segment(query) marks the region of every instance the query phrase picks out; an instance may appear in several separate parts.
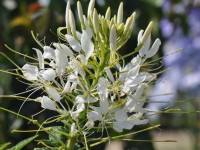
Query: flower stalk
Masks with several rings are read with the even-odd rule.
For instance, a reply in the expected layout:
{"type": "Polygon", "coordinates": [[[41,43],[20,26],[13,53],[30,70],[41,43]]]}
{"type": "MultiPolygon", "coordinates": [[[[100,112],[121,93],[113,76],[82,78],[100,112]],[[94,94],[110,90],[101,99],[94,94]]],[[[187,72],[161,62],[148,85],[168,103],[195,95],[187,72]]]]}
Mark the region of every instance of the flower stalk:
{"type": "Polygon", "coordinates": [[[75,145],[77,142],[76,137],[77,139],[77,136],[72,134],[73,135],[70,135],[68,140],[67,143],[67,150],[74,150],[75,145]]]}

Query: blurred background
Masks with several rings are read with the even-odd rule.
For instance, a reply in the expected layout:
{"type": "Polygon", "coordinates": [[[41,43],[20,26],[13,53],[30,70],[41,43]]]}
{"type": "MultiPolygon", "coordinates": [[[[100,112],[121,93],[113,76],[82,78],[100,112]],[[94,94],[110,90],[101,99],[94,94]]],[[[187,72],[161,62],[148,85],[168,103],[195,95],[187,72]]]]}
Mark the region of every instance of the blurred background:
{"type": "MultiPolygon", "coordinates": [[[[164,110],[168,108],[180,108],[182,112],[189,112],[187,113],[165,113],[151,117],[151,124],[161,124],[162,126],[152,132],[142,133],[132,138],[142,140],[178,140],[174,143],[156,142],[148,142],[144,143],[138,142],[131,142],[127,143],[115,142],[112,143],[113,149],[140,150],[200,150],[200,121],[198,113],[192,113],[200,107],[200,22],[200,0],[124,0],[124,18],[127,18],[133,11],[137,11],[137,18],[132,35],[131,39],[121,52],[121,54],[130,52],[137,44],[137,35],[140,29],[144,29],[152,19],[155,23],[152,35],[152,39],[160,38],[162,42],[162,46],[155,58],[163,57],[158,66],[162,66],[160,70],[167,68],[170,69],[163,73],[147,93],[149,94],[149,101],[148,108],[156,110],[160,109],[164,110]]],[[[66,0],[28,0],[24,1],[12,0],[0,0],[0,51],[9,56],[17,65],[22,66],[26,61],[24,58],[9,51],[4,45],[5,44],[17,51],[29,55],[34,56],[35,54],[32,48],[40,48],[33,39],[31,35],[31,30],[38,35],[38,38],[47,45],[50,45],[52,41],[58,41],[56,34],[58,27],[65,26],[65,22],[64,18],[66,5],[66,0]]],[[[21,140],[33,135],[33,133],[10,133],[14,129],[36,129],[36,127],[22,119],[6,112],[0,110],[0,144],[7,142],[17,143],[21,140]]],[[[22,83],[15,77],[4,73],[0,73],[0,95],[5,95],[19,93],[27,89],[26,85],[22,83]]],[[[108,6],[111,6],[112,14],[116,14],[119,4],[123,0],[96,0],[96,7],[99,13],[104,14],[108,6]]],[[[18,112],[23,102],[8,98],[0,98],[0,106],[18,112]]],[[[41,110],[39,105],[30,102],[26,102],[21,109],[20,113],[26,116],[30,117],[41,110]]],[[[0,55],[0,70],[11,69],[15,69],[15,66],[9,62],[6,58],[0,55]]],[[[85,15],[87,11],[88,0],[81,0],[85,15]]],[[[76,0],[71,0],[71,5],[73,12],[76,12],[76,0]]],[[[29,144],[25,149],[29,150],[33,149],[33,144],[29,144]]],[[[50,114],[47,113],[39,116],[41,120],[50,114]]],[[[80,26],[77,20],[77,26],[80,30],[80,26]]],[[[104,145],[102,146],[108,149],[108,146],[104,145]]],[[[133,129],[138,131],[139,127],[133,129]]]]}

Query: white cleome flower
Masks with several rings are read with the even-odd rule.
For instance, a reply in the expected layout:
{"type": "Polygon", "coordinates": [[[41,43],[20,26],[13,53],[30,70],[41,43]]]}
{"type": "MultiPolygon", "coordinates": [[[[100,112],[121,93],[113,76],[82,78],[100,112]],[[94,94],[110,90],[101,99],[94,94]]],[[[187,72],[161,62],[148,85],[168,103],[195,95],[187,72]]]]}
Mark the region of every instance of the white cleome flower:
{"type": "Polygon", "coordinates": [[[48,97],[46,96],[42,96],[44,97],[38,97],[36,100],[36,101],[41,103],[41,107],[45,109],[47,109],[55,111],[57,110],[55,103],[48,97]]]}
{"type": "MultiPolygon", "coordinates": [[[[152,57],[158,50],[161,44],[161,43],[160,39],[157,38],[153,44],[151,48],[150,49],[151,39],[151,34],[150,34],[142,47],[139,52],[139,54],[141,57],[148,58],[152,57]]],[[[143,32],[145,31],[141,30],[138,35],[138,45],[139,45],[143,37],[143,32]]]]}
{"type": "Polygon", "coordinates": [[[77,120],[77,118],[81,112],[83,112],[85,109],[85,104],[83,103],[78,103],[77,106],[76,111],[72,111],[70,112],[71,116],[74,120],[77,120]]]}
{"type": "Polygon", "coordinates": [[[43,82],[46,81],[52,81],[54,80],[56,76],[56,72],[52,69],[51,68],[44,70],[39,71],[38,67],[33,65],[25,64],[22,68],[23,71],[22,71],[25,78],[30,81],[34,81],[35,80],[43,82]]]}
{"type": "Polygon", "coordinates": [[[143,110],[142,108],[144,103],[144,102],[141,101],[141,97],[143,93],[144,89],[147,85],[144,83],[143,83],[139,85],[136,90],[134,94],[130,95],[129,96],[125,106],[124,109],[128,111],[129,112],[136,112],[140,111],[139,112],[143,110]]]}
{"type": "Polygon", "coordinates": [[[83,14],[82,7],[78,1],[78,15],[81,25],[81,32],[76,31],[76,26],[75,19],[68,0],[66,11],[66,27],[62,27],[57,30],[59,39],[59,43],[51,42],[53,46],[43,46],[41,50],[34,48],[37,55],[36,59],[37,65],[25,64],[22,68],[22,72],[25,78],[33,83],[42,87],[43,91],[47,96],[38,97],[36,101],[41,103],[41,107],[45,109],[56,111],[62,116],[66,117],[67,122],[72,124],[70,132],[80,134],[77,129],[85,129],[83,131],[95,127],[99,123],[105,127],[108,125],[118,132],[123,132],[123,130],[131,130],[136,125],[145,124],[149,121],[143,118],[143,114],[148,110],[143,106],[146,100],[145,89],[152,80],[156,78],[157,73],[145,72],[146,68],[152,62],[144,63],[147,59],[155,55],[158,50],[161,43],[157,38],[151,47],[151,33],[153,26],[153,22],[150,23],[145,31],[141,30],[138,35],[138,46],[134,51],[129,54],[122,56],[117,51],[123,46],[131,35],[131,33],[135,18],[135,12],[128,18],[124,24],[123,19],[123,3],[121,3],[118,10],[118,14],[111,18],[111,11],[109,7],[105,15],[99,15],[97,11],[94,7],[95,0],[91,0],[88,10],[87,19],[83,14]],[[134,57],[127,63],[124,59],[132,55],[133,53],[134,57]],[[135,53],[138,53],[136,57],[135,53]]]}
{"type": "Polygon", "coordinates": [[[46,87],[47,94],[50,96],[48,97],[50,97],[55,101],[59,102],[61,98],[60,94],[59,93],[55,88],[51,87],[46,87]]]}
{"type": "Polygon", "coordinates": [[[123,110],[117,110],[115,113],[115,118],[116,122],[115,120],[113,127],[117,132],[122,132],[124,128],[125,129],[129,129],[128,130],[132,129],[134,125],[148,124],[146,123],[148,123],[148,119],[142,119],[141,121],[142,115],[142,113],[138,113],[134,114],[129,117],[128,117],[127,113],[123,110]]]}
{"type": "Polygon", "coordinates": [[[32,81],[33,80],[38,80],[38,74],[39,72],[38,67],[37,67],[33,65],[25,64],[22,68],[24,77],[28,80],[32,81]]]}

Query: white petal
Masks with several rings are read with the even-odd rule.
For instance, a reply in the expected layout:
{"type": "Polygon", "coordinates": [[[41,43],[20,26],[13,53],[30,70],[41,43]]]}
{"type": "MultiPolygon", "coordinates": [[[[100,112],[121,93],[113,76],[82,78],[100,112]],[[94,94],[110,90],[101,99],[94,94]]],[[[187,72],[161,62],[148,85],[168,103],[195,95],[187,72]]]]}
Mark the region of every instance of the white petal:
{"type": "Polygon", "coordinates": [[[107,113],[109,110],[109,103],[107,99],[102,97],[100,99],[100,109],[102,113],[107,113]]]}
{"type": "Polygon", "coordinates": [[[136,57],[135,57],[131,60],[131,64],[135,66],[139,65],[141,62],[141,56],[140,58],[138,54],[136,57]]]}
{"type": "Polygon", "coordinates": [[[77,110],[73,112],[71,112],[71,115],[74,120],[76,120],[79,115],[83,110],[84,112],[85,107],[84,103],[78,103],[77,108],[77,110]]]}
{"type": "Polygon", "coordinates": [[[40,69],[44,69],[44,59],[41,51],[35,48],[33,48],[36,52],[37,53],[37,57],[39,62],[39,67],[40,69]]]}
{"type": "Polygon", "coordinates": [[[39,75],[43,80],[48,81],[53,81],[55,79],[56,75],[56,74],[55,70],[50,68],[51,69],[48,69],[40,71],[39,75]]]}
{"type": "Polygon", "coordinates": [[[131,69],[127,74],[127,78],[130,79],[135,79],[135,78],[137,75],[139,71],[140,67],[140,65],[137,65],[137,66],[131,69]]]}
{"type": "Polygon", "coordinates": [[[146,83],[143,83],[139,85],[134,95],[136,95],[137,99],[138,99],[142,96],[144,89],[147,85],[146,83]]]}
{"type": "Polygon", "coordinates": [[[78,103],[76,112],[80,112],[79,113],[85,110],[85,104],[83,103],[78,103]]]}
{"type": "Polygon", "coordinates": [[[138,46],[141,42],[142,36],[143,36],[144,30],[140,30],[138,34],[138,46]]]}
{"type": "Polygon", "coordinates": [[[48,46],[44,46],[43,49],[44,50],[43,57],[47,59],[55,59],[55,54],[54,49],[48,46]]]}
{"type": "Polygon", "coordinates": [[[63,92],[67,93],[65,92],[70,92],[70,85],[71,85],[70,81],[67,81],[64,87],[64,88],[63,92]]]}
{"type": "MultiPolygon", "coordinates": [[[[131,115],[128,119],[128,121],[132,122],[135,126],[136,125],[146,124],[150,121],[147,119],[143,119],[141,120],[139,119],[143,116],[138,117],[137,115],[138,113],[131,115]]],[[[139,114],[140,114],[141,113],[139,113],[139,114]]]]}
{"type": "Polygon", "coordinates": [[[91,38],[90,38],[85,30],[84,30],[81,37],[81,44],[82,48],[85,53],[86,60],[90,59],[89,58],[92,54],[94,50],[94,46],[92,42],[91,43],[91,38]]]}
{"type": "Polygon", "coordinates": [[[107,79],[106,79],[102,77],[100,78],[99,79],[97,85],[97,90],[100,97],[101,98],[107,98],[108,96],[109,91],[108,90],[108,86],[110,85],[107,79]]]}
{"type": "Polygon", "coordinates": [[[105,71],[109,79],[113,82],[115,81],[112,73],[110,69],[106,69],[105,71]]]}
{"type": "Polygon", "coordinates": [[[129,86],[125,85],[125,87],[124,85],[122,89],[121,96],[122,96],[126,94],[130,95],[131,93],[137,89],[137,88],[136,84],[135,86],[129,86]]]}
{"type": "Polygon", "coordinates": [[[66,34],[65,36],[67,40],[68,41],[70,46],[71,46],[74,51],[79,52],[80,52],[81,48],[81,45],[80,44],[75,38],[70,35],[68,35],[66,34]]]}
{"type": "Polygon", "coordinates": [[[114,122],[113,127],[114,130],[118,132],[122,132],[123,130],[123,129],[119,124],[118,122],[114,122]]]}
{"type": "Polygon", "coordinates": [[[161,43],[160,39],[156,39],[150,50],[147,52],[145,57],[148,58],[152,57],[154,54],[155,56],[155,54],[158,50],[161,44],[161,43]]]}
{"type": "Polygon", "coordinates": [[[139,125],[146,124],[150,121],[148,119],[144,119],[142,120],[136,120],[132,123],[134,123],[134,125],[139,125]]]}
{"type": "Polygon", "coordinates": [[[132,87],[137,85],[143,82],[144,80],[145,82],[146,76],[137,77],[139,76],[135,77],[134,79],[128,79],[125,81],[125,85],[129,87],[132,87]]]}
{"type": "Polygon", "coordinates": [[[98,99],[94,97],[89,97],[85,99],[85,103],[93,103],[98,101],[98,99]]]}
{"type": "Polygon", "coordinates": [[[33,65],[25,64],[22,68],[24,77],[27,79],[31,81],[32,80],[38,80],[38,75],[39,71],[37,67],[33,65]]]}
{"type": "Polygon", "coordinates": [[[74,89],[76,88],[78,80],[77,75],[71,74],[67,77],[67,81],[64,87],[63,93],[64,92],[70,92],[74,89]]]}
{"type": "Polygon", "coordinates": [[[81,33],[78,31],[76,31],[76,34],[79,41],[81,41],[81,33]]]}
{"type": "Polygon", "coordinates": [[[56,43],[52,44],[57,48],[55,49],[61,50],[63,52],[63,56],[64,54],[73,58],[74,56],[73,52],[72,51],[69,47],[64,44],[56,43]]]}
{"type": "Polygon", "coordinates": [[[84,99],[85,99],[83,95],[78,95],[78,97],[77,95],[75,99],[76,103],[84,103],[85,102],[84,99]]]}
{"type": "Polygon", "coordinates": [[[136,77],[141,78],[139,77],[144,77],[145,75],[145,81],[149,81],[156,78],[156,74],[151,74],[147,72],[142,72],[136,77]]]}
{"type": "Polygon", "coordinates": [[[102,120],[102,116],[100,112],[94,111],[90,111],[92,112],[88,112],[87,116],[88,120],[94,120],[92,121],[102,120]]]}
{"type": "Polygon", "coordinates": [[[76,89],[77,83],[72,83],[71,88],[70,86],[70,91],[71,93],[73,89],[74,91],[75,87],[76,89]]]}
{"type": "Polygon", "coordinates": [[[125,129],[129,129],[129,130],[133,128],[134,124],[132,122],[126,121],[122,121],[124,122],[114,122],[114,124],[113,128],[118,132],[122,132],[124,128],[125,129]]]}
{"type": "Polygon", "coordinates": [[[142,112],[142,113],[146,112],[145,108],[143,108],[143,107],[145,100],[143,101],[139,101],[139,99],[135,96],[133,96],[128,99],[124,108],[126,110],[129,112],[142,112]]]}
{"type": "Polygon", "coordinates": [[[83,77],[85,77],[86,74],[84,69],[82,68],[82,64],[78,61],[77,60],[73,60],[73,67],[72,68],[74,69],[75,73],[76,75],[76,73],[79,74],[83,77]]]}
{"type": "Polygon", "coordinates": [[[47,92],[50,97],[54,100],[58,102],[60,101],[61,97],[57,90],[54,88],[50,87],[46,87],[47,92]]]}
{"type": "Polygon", "coordinates": [[[56,70],[59,76],[60,76],[65,72],[66,66],[68,62],[67,57],[62,53],[63,52],[57,49],[55,50],[56,62],[56,70]]]}
{"type": "Polygon", "coordinates": [[[75,82],[78,80],[78,79],[77,75],[73,74],[71,74],[69,75],[67,80],[69,80],[75,82]]]}
{"type": "Polygon", "coordinates": [[[54,102],[49,98],[46,96],[42,96],[44,97],[40,97],[37,99],[41,99],[41,106],[46,109],[52,110],[56,110],[56,106],[54,102]]]}
{"type": "Polygon", "coordinates": [[[90,39],[92,38],[92,31],[90,27],[89,26],[87,18],[84,16],[83,15],[84,21],[84,23],[86,27],[86,30],[85,31],[90,39]]]}
{"type": "Polygon", "coordinates": [[[85,56],[81,54],[80,53],[77,57],[81,62],[82,63],[86,65],[87,65],[87,61],[85,56]]]}
{"type": "Polygon", "coordinates": [[[149,35],[149,36],[142,47],[139,52],[139,55],[142,57],[147,54],[148,51],[150,47],[151,39],[151,35],[149,35]]]}
{"type": "Polygon", "coordinates": [[[125,111],[121,110],[117,110],[115,113],[115,120],[121,122],[126,121],[128,117],[127,113],[125,111]]]}

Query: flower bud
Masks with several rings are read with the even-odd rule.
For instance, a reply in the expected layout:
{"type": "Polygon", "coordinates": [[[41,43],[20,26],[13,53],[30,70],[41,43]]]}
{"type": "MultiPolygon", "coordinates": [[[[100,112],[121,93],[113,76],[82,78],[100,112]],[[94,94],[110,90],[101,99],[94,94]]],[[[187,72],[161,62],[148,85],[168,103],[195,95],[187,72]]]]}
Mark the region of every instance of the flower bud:
{"type": "Polygon", "coordinates": [[[112,25],[110,32],[110,38],[109,36],[110,44],[110,49],[112,50],[116,50],[116,46],[117,40],[116,42],[117,38],[116,29],[115,25],[112,25]]]}
{"type": "Polygon", "coordinates": [[[135,19],[136,13],[134,12],[127,20],[125,24],[124,31],[124,33],[129,32],[131,32],[135,19]]]}
{"type": "Polygon", "coordinates": [[[71,31],[74,37],[75,36],[76,38],[76,29],[74,16],[71,10],[69,10],[69,22],[71,30],[71,31]]]}
{"type": "Polygon", "coordinates": [[[45,109],[47,109],[55,111],[57,110],[55,103],[48,97],[46,96],[42,96],[44,97],[38,97],[36,100],[36,101],[41,103],[41,107],[45,109]]]}
{"type": "Polygon", "coordinates": [[[71,9],[70,6],[70,1],[68,1],[67,4],[66,9],[65,18],[66,26],[68,30],[70,29],[69,20],[69,10],[71,9]]]}
{"type": "Polygon", "coordinates": [[[83,14],[82,6],[79,0],[77,3],[77,7],[79,19],[80,20],[82,29],[84,30],[85,28],[83,16],[83,14]]]}
{"type": "Polygon", "coordinates": [[[117,19],[117,23],[121,23],[123,20],[123,2],[121,2],[119,8],[118,7],[117,19]]]}
{"type": "Polygon", "coordinates": [[[97,9],[94,9],[93,14],[93,25],[95,33],[97,34],[99,30],[99,19],[98,14],[96,10],[97,9]]]}
{"type": "Polygon", "coordinates": [[[91,0],[88,7],[88,13],[87,11],[88,18],[91,17],[92,17],[92,15],[95,3],[95,0],[91,0]]]}
{"type": "Polygon", "coordinates": [[[143,45],[151,33],[153,26],[153,21],[151,21],[147,27],[142,37],[141,42],[143,45]]]}
{"type": "Polygon", "coordinates": [[[146,58],[149,58],[153,56],[154,54],[155,56],[155,54],[158,50],[161,44],[161,42],[159,38],[157,38],[151,48],[146,54],[146,58]]]}
{"type": "Polygon", "coordinates": [[[106,12],[105,17],[106,20],[110,20],[111,16],[111,10],[109,6],[106,12]]]}

